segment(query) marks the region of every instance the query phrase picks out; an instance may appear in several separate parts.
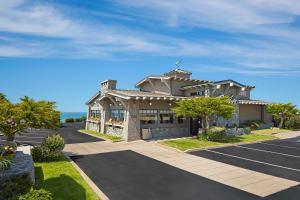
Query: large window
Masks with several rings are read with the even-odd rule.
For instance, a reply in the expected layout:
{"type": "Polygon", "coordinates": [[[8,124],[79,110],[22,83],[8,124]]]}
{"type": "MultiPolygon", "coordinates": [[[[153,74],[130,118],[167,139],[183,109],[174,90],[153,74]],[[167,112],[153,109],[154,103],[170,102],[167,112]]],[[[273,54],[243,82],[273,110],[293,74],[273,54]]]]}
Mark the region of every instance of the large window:
{"type": "Polygon", "coordinates": [[[100,110],[91,110],[90,113],[90,117],[95,118],[100,118],[101,113],[100,110]]]}
{"type": "Polygon", "coordinates": [[[178,116],[177,119],[177,123],[180,124],[184,123],[185,119],[183,116],[178,116]]]}
{"type": "Polygon", "coordinates": [[[160,110],[159,112],[159,116],[160,122],[161,124],[165,124],[174,123],[174,119],[175,115],[171,110],[160,110]]]}
{"type": "Polygon", "coordinates": [[[140,117],[140,123],[143,124],[156,124],[157,120],[157,110],[141,110],[139,111],[140,117]]]}
{"type": "Polygon", "coordinates": [[[124,109],[111,109],[110,115],[111,119],[112,119],[116,121],[123,121],[124,119],[124,109]]]}

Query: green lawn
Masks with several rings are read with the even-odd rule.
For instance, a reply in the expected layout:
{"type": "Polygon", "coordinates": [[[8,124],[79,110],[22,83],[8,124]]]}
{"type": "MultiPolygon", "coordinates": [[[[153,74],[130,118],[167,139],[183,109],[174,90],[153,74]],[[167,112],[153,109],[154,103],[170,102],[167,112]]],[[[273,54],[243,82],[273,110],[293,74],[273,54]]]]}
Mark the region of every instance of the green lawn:
{"type": "Polygon", "coordinates": [[[259,134],[274,134],[284,132],[290,132],[293,130],[286,129],[272,128],[274,129],[268,128],[270,129],[264,129],[252,131],[252,133],[259,134]]]}
{"type": "Polygon", "coordinates": [[[204,148],[209,147],[218,146],[226,144],[233,144],[243,142],[251,142],[267,140],[276,139],[276,137],[269,135],[251,134],[247,134],[249,135],[244,135],[233,137],[226,137],[223,142],[218,142],[208,141],[202,138],[197,139],[197,138],[180,139],[168,140],[160,142],[158,143],[165,145],[176,148],[183,151],[190,149],[197,148],[204,148]]]}
{"type": "Polygon", "coordinates": [[[35,169],[36,183],[35,188],[43,188],[49,191],[53,194],[55,200],[77,199],[84,200],[95,200],[99,199],[98,197],[87,184],[84,180],[72,165],[66,158],[62,157],[61,161],[49,162],[40,162],[42,163],[36,162],[34,164],[35,169]]]}
{"type": "Polygon", "coordinates": [[[120,137],[111,135],[105,134],[90,130],[80,129],[82,130],[77,130],[82,133],[86,133],[94,135],[108,139],[114,142],[122,141],[123,139],[120,137]]]}

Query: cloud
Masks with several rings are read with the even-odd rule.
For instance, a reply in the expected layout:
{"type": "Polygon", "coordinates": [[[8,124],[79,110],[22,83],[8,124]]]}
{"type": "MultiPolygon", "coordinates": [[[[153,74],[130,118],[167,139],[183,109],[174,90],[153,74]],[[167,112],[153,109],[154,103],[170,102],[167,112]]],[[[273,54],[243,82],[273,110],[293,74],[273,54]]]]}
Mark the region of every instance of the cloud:
{"type": "Polygon", "coordinates": [[[43,1],[16,0],[1,2],[0,9],[0,57],[51,57],[84,58],[119,59],[152,55],[179,57],[192,57],[201,62],[201,58],[209,58],[212,62],[221,60],[235,67],[227,67],[216,65],[208,65],[211,70],[221,70],[244,74],[263,74],[280,75],[280,73],[299,75],[300,51],[299,52],[300,38],[299,29],[291,25],[300,14],[300,4],[293,0],[246,0],[242,1],[226,0],[205,1],[189,0],[184,1],[174,0],[155,1],[137,0],[130,0],[114,1],[113,5],[123,12],[109,13],[104,11],[72,9],[75,7],[43,1]],[[217,30],[216,37],[209,37],[198,34],[202,29],[217,30]],[[228,36],[223,40],[217,37],[222,34],[228,36]],[[80,15],[93,15],[93,20],[85,16],[80,15]],[[103,18],[110,18],[108,24],[103,18]],[[142,29],[141,27],[147,27],[149,22],[152,26],[142,29]],[[131,24],[138,24],[143,26],[135,26],[131,24]],[[79,14],[75,15],[78,10],[79,14]]]}

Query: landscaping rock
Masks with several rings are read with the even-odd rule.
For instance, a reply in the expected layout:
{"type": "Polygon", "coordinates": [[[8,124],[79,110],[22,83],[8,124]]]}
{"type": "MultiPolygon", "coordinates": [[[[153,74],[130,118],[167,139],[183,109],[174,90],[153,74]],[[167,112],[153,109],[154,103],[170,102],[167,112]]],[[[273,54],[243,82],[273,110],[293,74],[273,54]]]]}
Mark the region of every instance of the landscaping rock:
{"type": "Polygon", "coordinates": [[[32,183],[34,184],[35,181],[34,170],[33,160],[31,155],[30,146],[21,146],[23,147],[18,147],[17,150],[15,158],[11,161],[13,161],[11,168],[8,169],[1,172],[0,173],[0,179],[3,180],[15,175],[17,175],[27,173],[30,175],[32,183]]]}

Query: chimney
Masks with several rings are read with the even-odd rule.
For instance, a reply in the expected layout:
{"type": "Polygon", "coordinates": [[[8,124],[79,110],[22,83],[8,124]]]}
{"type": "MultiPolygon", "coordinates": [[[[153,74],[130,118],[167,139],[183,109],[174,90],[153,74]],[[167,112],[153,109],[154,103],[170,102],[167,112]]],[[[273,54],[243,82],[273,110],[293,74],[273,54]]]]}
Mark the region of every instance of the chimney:
{"type": "Polygon", "coordinates": [[[117,81],[115,80],[107,80],[102,82],[101,81],[100,88],[102,93],[104,93],[108,91],[109,90],[115,90],[116,88],[117,81]]]}

